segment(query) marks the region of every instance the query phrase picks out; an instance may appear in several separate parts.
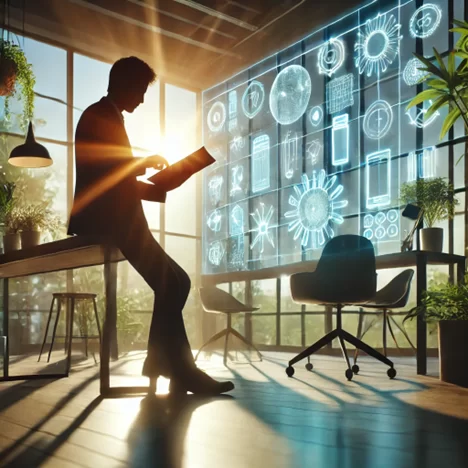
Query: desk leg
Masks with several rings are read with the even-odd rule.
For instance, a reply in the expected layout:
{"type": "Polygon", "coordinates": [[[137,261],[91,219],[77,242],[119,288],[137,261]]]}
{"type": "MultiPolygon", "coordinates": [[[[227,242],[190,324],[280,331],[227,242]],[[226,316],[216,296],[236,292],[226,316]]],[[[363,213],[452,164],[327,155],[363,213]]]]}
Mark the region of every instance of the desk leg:
{"type": "Polygon", "coordinates": [[[3,377],[9,377],[9,281],[7,277],[3,281],[3,335],[6,336],[6,340],[4,353],[3,372],[3,377]]]}
{"type": "MultiPolygon", "coordinates": [[[[417,374],[422,375],[427,375],[427,325],[422,315],[417,315],[417,374]]],[[[417,299],[417,304],[419,307],[422,303],[423,292],[427,290],[427,258],[423,255],[418,255],[416,267],[417,279],[416,289],[417,299]]]]}
{"type": "Polygon", "coordinates": [[[460,284],[464,284],[465,282],[465,278],[464,278],[466,266],[465,264],[465,260],[462,261],[457,263],[457,283],[460,284]]]}
{"type": "Polygon", "coordinates": [[[105,395],[109,393],[110,385],[110,358],[117,359],[118,355],[116,334],[117,320],[117,264],[106,261],[104,265],[105,286],[106,306],[103,328],[102,337],[100,367],[100,387],[101,395],[105,395]]]}

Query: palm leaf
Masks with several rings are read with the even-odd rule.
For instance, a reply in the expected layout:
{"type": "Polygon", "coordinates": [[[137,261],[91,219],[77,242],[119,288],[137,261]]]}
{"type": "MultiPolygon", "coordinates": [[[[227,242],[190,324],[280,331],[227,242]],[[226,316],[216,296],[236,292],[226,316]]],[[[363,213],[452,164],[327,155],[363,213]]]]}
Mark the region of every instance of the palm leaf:
{"type": "Polygon", "coordinates": [[[440,109],[440,108],[448,103],[450,99],[450,95],[446,94],[445,94],[439,98],[430,106],[425,114],[425,120],[429,119],[432,115],[440,109]]]}
{"type": "Polygon", "coordinates": [[[446,95],[439,90],[435,89],[428,89],[423,91],[413,98],[411,102],[407,106],[406,110],[408,110],[417,105],[427,100],[437,99],[444,95],[446,95]]]}
{"type": "Polygon", "coordinates": [[[441,129],[440,136],[440,140],[442,140],[450,129],[454,124],[456,120],[460,117],[461,113],[460,109],[458,107],[454,107],[449,113],[444,122],[441,129]]]}

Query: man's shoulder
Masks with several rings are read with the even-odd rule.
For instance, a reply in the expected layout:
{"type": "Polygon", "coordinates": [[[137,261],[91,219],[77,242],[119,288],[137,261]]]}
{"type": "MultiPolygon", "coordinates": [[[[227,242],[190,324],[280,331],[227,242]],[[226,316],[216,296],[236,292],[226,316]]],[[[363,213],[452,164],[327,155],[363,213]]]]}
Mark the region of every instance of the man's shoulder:
{"type": "Polygon", "coordinates": [[[108,101],[104,98],[99,101],[92,104],[84,110],[78,122],[76,130],[77,134],[84,132],[85,134],[96,131],[104,126],[108,126],[113,117],[112,107],[108,101]]]}
{"type": "Polygon", "coordinates": [[[111,113],[112,109],[111,105],[104,97],[102,99],[92,104],[85,109],[82,114],[80,120],[91,118],[95,116],[107,115],[111,113]]]}

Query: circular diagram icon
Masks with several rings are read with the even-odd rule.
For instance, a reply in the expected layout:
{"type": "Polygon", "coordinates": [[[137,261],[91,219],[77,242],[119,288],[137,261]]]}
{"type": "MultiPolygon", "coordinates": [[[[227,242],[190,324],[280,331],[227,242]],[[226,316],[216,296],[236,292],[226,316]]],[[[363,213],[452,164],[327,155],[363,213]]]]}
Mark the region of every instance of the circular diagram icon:
{"type": "Polygon", "coordinates": [[[410,33],[413,38],[426,38],[432,35],[440,25],[442,17],[442,10],[436,5],[428,3],[417,9],[410,20],[410,33]]]}
{"type": "Polygon", "coordinates": [[[271,89],[269,101],[271,113],[278,123],[284,125],[288,125],[297,121],[304,113],[310,98],[312,86],[309,74],[305,68],[299,65],[290,65],[279,73],[274,82],[271,89]]]}
{"type": "Polygon", "coordinates": [[[368,108],[364,116],[363,127],[366,136],[371,139],[378,139],[384,137],[390,130],[393,120],[393,112],[391,106],[385,101],[381,100],[377,100],[368,108]]]}
{"type": "Polygon", "coordinates": [[[395,223],[396,222],[398,218],[398,214],[397,210],[393,210],[395,209],[388,211],[387,216],[386,215],[388,222],[393,223],[395,223]]]}
{"type": "Polygon", "coordinates": [[[345,57],[345,47],[343,41],[336,39],[331,39],[320,48],[318,55],[318,68],[320,74],[326,74],[330,76],[338,70],[342,65],[344,61],[345,57]]]}
{"type": "Polygon", "coordinates": [[[207,118],[207,122],[209,129],[213,132],[217,132],[221,130],[225,122],[226,118],[226,110],[225,106],[222,102],[218,101],[213,104],[208,113],[207,118]]]}
{"type": "Polygon", "coordinates": [[[252,81],[245,91],[242,97],[242,108],[245,115],[250,119],[254,117],[259,113],[263,106],[265,96],[264,85],[258,81],[252,81]]]}
{"type": "Polygon", "coordinates": [[[309,120],[312,126],[317,127],[320,125],[323,119],[323,110],[321,106],[314,106],[309,112],[309,120]]]}

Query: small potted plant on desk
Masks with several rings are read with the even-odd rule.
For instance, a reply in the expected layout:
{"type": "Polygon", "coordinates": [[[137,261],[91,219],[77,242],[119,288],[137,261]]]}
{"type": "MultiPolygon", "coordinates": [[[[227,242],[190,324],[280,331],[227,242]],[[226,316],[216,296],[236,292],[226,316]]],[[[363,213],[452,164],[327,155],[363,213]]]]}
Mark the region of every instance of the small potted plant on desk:
{"type": "Polygon", "coordinates": [[[14,210],[14,200],[13,195],[16,187],[14,183],[10,182],[4,182],[0,184],[0,221],[2,225],[4,251],[5,253],[13,250],[18,250],[20,247],[20,243],[17,225],[17,218],[16,213],[14,210]]]}
{"type": "Polygon", "coordinates": [[[421,306],[412,309],[403,321],[422,315],[427,322],[437,322],[438,327],[440,380],[468,388],[468,286],[460,284],[443,283],[430,287],[424,295],[421,306]]]}
{"type": "Polygon", "coordinates": [[[441,252],[443,247],[443,229],[435,226],[436,223],[448,219],[453,219],[458,201],[455,196],[453,186],[444,179],[445,178],[420,179],[414,182],[406,183],[402,184],[400,194],[401,201],[406,204],[411,203],[418,206],[422,210],[422,214],[425,227],[420,231],[421,249],[424,251],[430,251],[441,252]]]}
{"type": "Polygon", "coordinates": [[[56,218],[48,207],[48,204],[34,204],[18,208],[18,226],[21,236],[21,245],[23,249],[33,247],[40,244],[41,233],[46,229],[49,231],[55,230],[58,226],[58,222],[56,218]]]}

